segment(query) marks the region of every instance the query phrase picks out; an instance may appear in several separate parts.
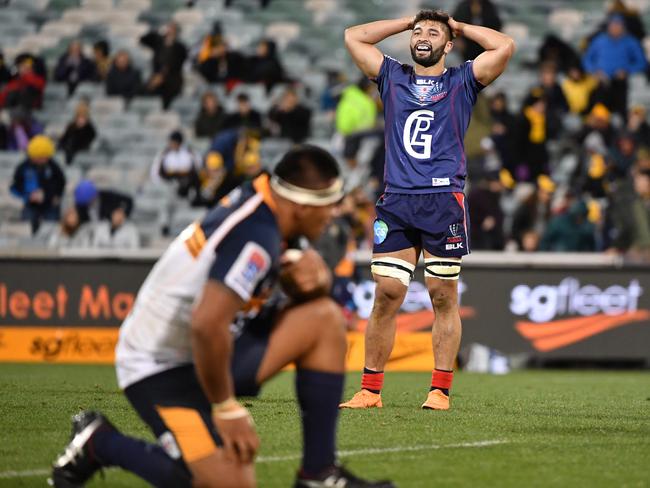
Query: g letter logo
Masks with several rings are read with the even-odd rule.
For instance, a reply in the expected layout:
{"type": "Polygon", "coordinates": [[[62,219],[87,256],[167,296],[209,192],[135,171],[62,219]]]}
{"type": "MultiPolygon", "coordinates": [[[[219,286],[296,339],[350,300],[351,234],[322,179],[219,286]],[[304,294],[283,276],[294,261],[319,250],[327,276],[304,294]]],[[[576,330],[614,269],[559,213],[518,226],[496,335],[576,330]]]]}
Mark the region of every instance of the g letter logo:
{"type": "Polygon", "coordinates": [[[403,134],[403,144],[408,154],[412,157],[418,159],[429,159],[431,156],[431,147],[432,135],[427,134],[431,126],[431,123],[434,119],[434,112],[429,110],[419,110],[410,114],[406,121],[403,134]]]}

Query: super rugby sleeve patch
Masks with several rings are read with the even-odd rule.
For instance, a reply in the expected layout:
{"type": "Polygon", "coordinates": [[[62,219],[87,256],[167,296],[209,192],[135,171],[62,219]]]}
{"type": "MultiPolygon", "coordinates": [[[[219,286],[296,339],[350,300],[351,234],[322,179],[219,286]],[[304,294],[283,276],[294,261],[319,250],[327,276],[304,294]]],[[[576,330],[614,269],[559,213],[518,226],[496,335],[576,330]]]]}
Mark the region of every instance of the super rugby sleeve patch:
{"type": "Polygon", "coordinates": [[[249,301],[258,285],[268,272],[272,263],[271,258],[265,249],[255,242],[249,241],[243,248],[226,274],[223,280],[224,284],[234,291],[245,301],[249,301]]]}

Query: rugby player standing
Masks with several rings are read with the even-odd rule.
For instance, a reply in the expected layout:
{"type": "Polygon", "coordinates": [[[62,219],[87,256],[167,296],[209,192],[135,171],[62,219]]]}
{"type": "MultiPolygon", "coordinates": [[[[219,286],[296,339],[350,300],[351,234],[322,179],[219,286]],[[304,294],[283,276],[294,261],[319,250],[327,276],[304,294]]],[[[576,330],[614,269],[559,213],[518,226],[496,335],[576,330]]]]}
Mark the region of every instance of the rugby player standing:
{"type": "Polygon", "coordinates": [[[355,62],[364,74],[376,81],[384,105],[386,158],[385,163],[385,191],[377,202],[371,270],[376,284],[375,299],[365,336],[365,366],[360,389],[350,401],[341,404],[340,408],[363,408],[382,407],[383,372],[394,343],[397,313],[403,301],[420,255],[424,257],[426,283],[435,313],[432,335],[435,366],[428,396],[421,408],[437,410],[448,410],[454,363],[460,345],[461,333],[457,286],[462,257],[470,252],[468,211],[463,191],[466,177],[466,163],[463,141],[478,93],[503,72],[515,50],[514,39],[489,28],[458,22],[442,11],[422,10],[414,17],[378,21],[352,27],[345,30],[345,44],[355,62]],[[381,53],[376,44],[391,36],[411,29],[410,48],[414,66],[403,64],[381,53]],[[452,50],[454,36],[463,36],[479,44],[486,52],[458,67],[445,68],[446,55],[452,50]]]}

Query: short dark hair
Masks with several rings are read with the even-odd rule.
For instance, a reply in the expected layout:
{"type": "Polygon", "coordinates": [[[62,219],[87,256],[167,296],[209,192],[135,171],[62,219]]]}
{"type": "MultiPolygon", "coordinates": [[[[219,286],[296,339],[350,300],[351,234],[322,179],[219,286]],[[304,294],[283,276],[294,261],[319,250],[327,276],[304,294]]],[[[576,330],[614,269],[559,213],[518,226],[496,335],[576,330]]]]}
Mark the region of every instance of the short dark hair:
{"type": "Polygon", "coordinates": [[[335,158],[326,150],[314,145],[303,144],[295,147],[288,151],[282,158],[275,168],[274,174],[291,184],[304,188],[311,189],[322,189],[324,184],[328,183],[333,179],[339,177],[339,167],[335,158]]]}
{"type": "Polygon", "coordinates": [[[100,40],[96,42],[95,42],[93,46],[94,49],[100,51],[104,56],[108,56],[110,52],[110,44],[105,40],[100,40]]]}
{"type": "Polygon", "coordinates": [[[440,23],[444,25],[447,35],[449,42],[454,38],[451,28],[448,23],[450,18],[449,14],[441,10],[423,9],[418,12],[413,21],[413,29],[418,22],[425,21],[431,21],[440,23]]]}
{"type": "Polygon", "coordinates": [[[175,130],[170,134],[169,139],[179,144],[182,144],[184,139],[182,132],[178,130],[175,130]]]}

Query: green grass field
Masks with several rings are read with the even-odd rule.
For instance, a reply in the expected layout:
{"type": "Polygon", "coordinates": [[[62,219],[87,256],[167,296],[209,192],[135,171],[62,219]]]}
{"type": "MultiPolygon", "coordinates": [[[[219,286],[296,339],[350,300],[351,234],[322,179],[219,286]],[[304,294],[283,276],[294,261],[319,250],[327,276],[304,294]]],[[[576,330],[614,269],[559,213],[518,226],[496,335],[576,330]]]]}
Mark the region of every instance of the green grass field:
{"type": "MultiPolygon", "coordinates": [[[[339,444],[343,461],[358,473],[378,478],[390,477],[401,487],[542,487],[650,487],[650,374],[641,372],[578,372],[532,371],[500,376],[457,374],[451,412],[420,411],[430,375],[426,373],[393,373],[387,375],[383,410],[342,412],[339,430],[339,444]]],[[[121,430],[142,437],[151,437],[117,388],[112,367],[86,366],[1,364],[0,375],[0,487],[44,487],[47,467],[68,440],[70,415],[82,408],[100,408],[121,430]]],[[[291,487],[300,452],[300,427],[293,397],[293,374],[286,373],[267,385],[260,399],[246,402],[254,415],[263,443],[257,470],[260,487],[291,487]]],[[[117,470],[107,470],[105,479],[97,478],[90,487],[138,487],[146,485],[134,477],[117,470]]],[[[354,392],[360,377],[353,373],[348,380],[346,396],[354,392]]]]}

